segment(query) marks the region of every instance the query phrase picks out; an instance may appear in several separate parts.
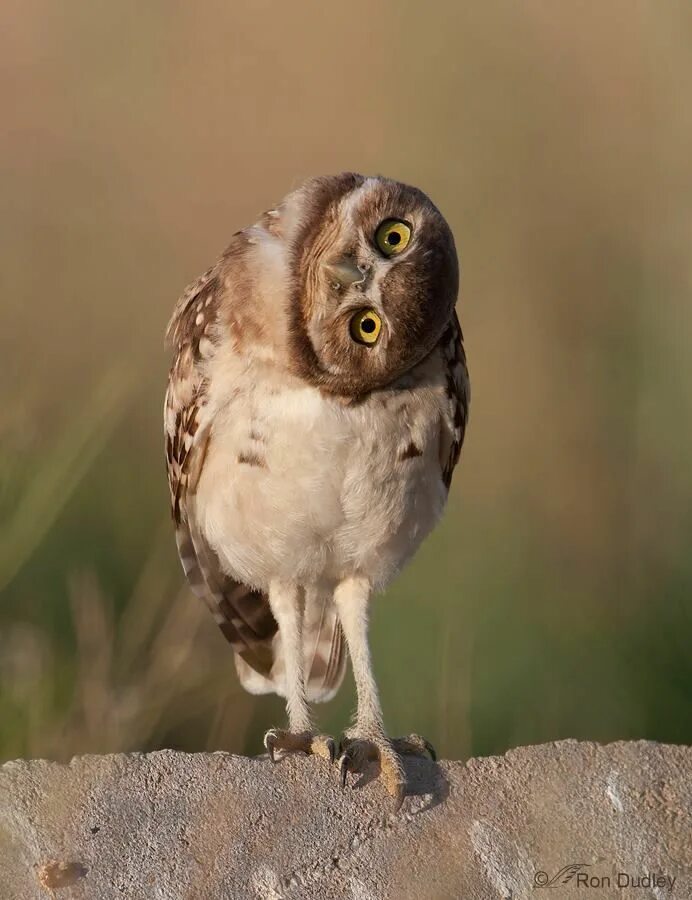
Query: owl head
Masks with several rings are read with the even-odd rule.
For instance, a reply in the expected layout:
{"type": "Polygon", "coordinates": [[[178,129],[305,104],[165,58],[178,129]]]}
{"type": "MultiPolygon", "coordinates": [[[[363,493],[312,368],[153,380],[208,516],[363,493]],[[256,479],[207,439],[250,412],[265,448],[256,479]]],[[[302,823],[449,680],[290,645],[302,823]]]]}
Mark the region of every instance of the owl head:
{"type": "Polygon", "coordinates": [[[434,349],[453,313],[458,291],[458,263],[452,232],[440,212],[424,193],[413,187],[383,178],[348,173],[312,179],[286,198],[274,214],[285,222],[290,286],[289,315],[289,339],[292,362],[301,377],[336,395],[356,396],[387,385],[424,359],[434,349]]]}

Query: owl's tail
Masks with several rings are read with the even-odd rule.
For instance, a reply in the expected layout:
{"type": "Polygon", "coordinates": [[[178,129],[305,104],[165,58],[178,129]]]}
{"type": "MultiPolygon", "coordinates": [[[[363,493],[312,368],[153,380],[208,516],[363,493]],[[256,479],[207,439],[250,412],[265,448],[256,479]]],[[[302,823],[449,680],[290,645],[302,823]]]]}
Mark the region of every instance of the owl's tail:
{"type": "MultiPolygon", "coordinates": [[[[305,595],[303,630],[303,652],[307,699],[311,702],[326,702],[336,694],[343,680],[346,661],[343,633],[330,595],[310,590],[305,595]]],[[[282,697],[286,697],[285,669],[280,628],[273,637],[271,646],[273,661],[268,675],[261,674],[240,656],[235,654],[235,664],[242,686],[252,694],[276,693],[282,697]]]]}

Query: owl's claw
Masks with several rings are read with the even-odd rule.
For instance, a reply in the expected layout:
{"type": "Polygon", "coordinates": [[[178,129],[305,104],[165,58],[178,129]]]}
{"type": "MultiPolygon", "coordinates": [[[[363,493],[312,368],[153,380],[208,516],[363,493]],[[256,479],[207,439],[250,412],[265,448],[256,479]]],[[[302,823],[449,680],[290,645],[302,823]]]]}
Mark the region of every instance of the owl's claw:
{"type": "Polygon", "coordinates": [[[339,764],[339,768],[340,778],[342,790],[344,790],[346,786],[347,777],[349,762],[349,756],[345,753],[340,757],[339,764]]]}
{"type": "Polygon", "coordinates": [[[379,777],[388,793],[394,798],[394,811],[398,811],[402,804],[406,789],[406,782],[402,765],[393,743],[384,738],[372,740],[344,738],[341,745],[341,755],[339,759],[339,772],[342,789],[345,788],[348,772],[363,773],[371,762],[379,762],[379,777]]]}
{"type": "Polygon", "coordinates": [[[277,762],[276,751],[293,752],[302,752],[308,755],[317,755],[333,763],[336,758],[336,744],[333,738],[327,735],[318,734],[308,731],[297,733],[282,729],[272,728],[264,734],[263,744],[272,763],[277,762]]]}
{"type": "Polygon", "coordinates": [[[276,731],[272,729],[266,732],[263,739],[264,746],[272,763],[276,763],[275,750],[276,731]]]}

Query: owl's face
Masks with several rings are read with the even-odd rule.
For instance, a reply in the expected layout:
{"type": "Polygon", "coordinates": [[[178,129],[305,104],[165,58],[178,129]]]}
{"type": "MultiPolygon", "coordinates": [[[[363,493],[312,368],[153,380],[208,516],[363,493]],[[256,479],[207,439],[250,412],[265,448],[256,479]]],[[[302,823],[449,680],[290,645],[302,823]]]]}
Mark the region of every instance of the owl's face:
{"type": "Polygon", "coordinates": [[[458,292],[458,265],[453,237],[445,219],[423,192],[399,182],[348,174],[311,180],[284,202],[295,210],[297,225],[289,247],[293,287],[291,303],[291,354],[302,377],[337,395],[355,396],[386,385],[421,361],[436,345],[453,312],[458,292]]]}

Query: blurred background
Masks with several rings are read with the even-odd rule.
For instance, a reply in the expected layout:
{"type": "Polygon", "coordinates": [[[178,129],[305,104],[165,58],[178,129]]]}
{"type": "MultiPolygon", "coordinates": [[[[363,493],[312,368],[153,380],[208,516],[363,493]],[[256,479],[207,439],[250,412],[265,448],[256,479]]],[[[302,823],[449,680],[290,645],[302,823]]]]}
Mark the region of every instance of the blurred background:
{"type": "MultiPolygon", "coordinates": [[[[185,587],[175,550],[164,472],[161,412],[168,360],[161,340],[177,294],[213,261],[231,236],[308,175],[349,170],[388,175],[421,186],[441,208],[455,232],[462,265],[461,315],[474,389],[470,428],[445,521],[373,610],[374,658],[390,733],[424,733],[446,757],[499,753],[514,745],[562,738],[692,740],[692,253],[692,5],[682,2],[487,2],[296,4],[210,0],[204,3],[4,0],[0,59],[0,222],[0,304],[0,758],[171,747],[258,753],[264,727],[284,722],[281,700],[247,696],[238,685],[229,648],[207,612],[185,587]]],[[[321,726],[339,735],[355,704],[350,674],[338,699],[318,709],[321,726]]]]}

